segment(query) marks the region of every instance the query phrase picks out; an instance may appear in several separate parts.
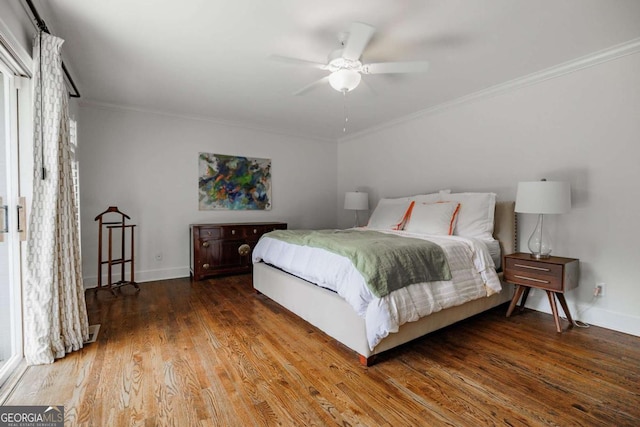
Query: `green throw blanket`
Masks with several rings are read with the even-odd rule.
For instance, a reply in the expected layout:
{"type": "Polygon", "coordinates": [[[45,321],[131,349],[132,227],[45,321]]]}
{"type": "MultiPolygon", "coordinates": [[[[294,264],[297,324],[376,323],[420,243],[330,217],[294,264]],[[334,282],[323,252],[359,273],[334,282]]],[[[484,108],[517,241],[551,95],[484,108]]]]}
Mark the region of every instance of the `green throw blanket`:
{"type": "Polygon", "coordinates": [[[443,249],[435,243],[420,239],[405,237],[368,230],[276,230],[266,234],[266,236],[293,244],[320,248],[349,258],[355,267],[363,276],[368,287],[375,296],[381,297],[410,284],[432,281],[451,280],[451,273],[443,249]]]}

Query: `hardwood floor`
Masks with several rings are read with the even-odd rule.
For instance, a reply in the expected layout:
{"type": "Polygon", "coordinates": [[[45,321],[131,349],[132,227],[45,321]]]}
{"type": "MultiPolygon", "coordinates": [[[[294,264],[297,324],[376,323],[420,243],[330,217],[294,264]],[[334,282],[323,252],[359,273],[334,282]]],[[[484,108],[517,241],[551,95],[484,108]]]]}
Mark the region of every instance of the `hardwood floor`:
{"type": "Polygon", "coordinates": [[[640,426],[640,338],[600,328],[578,329],[557,335],[551,315],[530,311],[505,319],[505,305],[383,354],[375,366],[363,368],[354,353],[266,298],[253,292],[250,274],[195,282],[183,279],[141,284],[141,293],[114,298],[106,293],[86,295],[91,323],[102,324],[98,341],[50,365],[30,367],[4,405],[65,404],[65,426],[148,426],[353,425],[380,426],[428,425],[477,426],[487,425],[640,426]]]}

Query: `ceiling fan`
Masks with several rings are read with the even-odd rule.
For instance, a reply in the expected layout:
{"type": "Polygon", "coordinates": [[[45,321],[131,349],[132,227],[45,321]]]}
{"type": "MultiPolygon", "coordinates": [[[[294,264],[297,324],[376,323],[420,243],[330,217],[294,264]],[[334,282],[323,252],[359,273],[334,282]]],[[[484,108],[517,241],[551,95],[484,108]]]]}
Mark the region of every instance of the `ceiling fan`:
{"type": "Polygon", "coordinates": [[[368,24],[353,22],[345,40],[341,41],[341,46],[329,54],[327,63],[325,64],[294,58],[273,55],[272,58],[279,61],[298,65],[302,65],[329,71],[330,74],[296,91],[293,95],[300,95],[310,90],[327,83],[336,90],[345,94],[353,90],[360,84],[363,74],[386,74],[426,72],[430,63],[424,61],[384,62],[363,64],[360,59],[362,54],[374,33],[376,29],[368,24]]]}

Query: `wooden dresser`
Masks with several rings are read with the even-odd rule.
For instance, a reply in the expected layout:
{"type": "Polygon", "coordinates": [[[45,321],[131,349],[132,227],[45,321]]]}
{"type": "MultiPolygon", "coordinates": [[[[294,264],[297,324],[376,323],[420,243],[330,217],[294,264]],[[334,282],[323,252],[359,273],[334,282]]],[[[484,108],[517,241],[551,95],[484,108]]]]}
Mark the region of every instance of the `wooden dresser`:
{"type": "Polygon", "coordinates": [[[200,280],[204,278],[221,274],[242,273],[252,272],[251,253],[256,243],[263,234],[278,229],[286,229],[288,224],[277,222],[256,222],[258,223],[190,224],[190,269],[191,277],[195,280],[200,280]]]}

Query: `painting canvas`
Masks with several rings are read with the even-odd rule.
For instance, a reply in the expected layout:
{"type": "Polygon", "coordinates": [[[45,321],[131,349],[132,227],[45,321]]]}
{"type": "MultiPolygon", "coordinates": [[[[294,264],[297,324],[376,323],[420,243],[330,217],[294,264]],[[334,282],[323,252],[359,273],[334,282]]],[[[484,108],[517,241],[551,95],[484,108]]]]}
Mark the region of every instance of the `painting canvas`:
{"type": "Polygon", "coordinates": [[[204,153],[199,153],[199,210],[271,210],[271,159],[266,159],[227,155],[204,153]]]}

